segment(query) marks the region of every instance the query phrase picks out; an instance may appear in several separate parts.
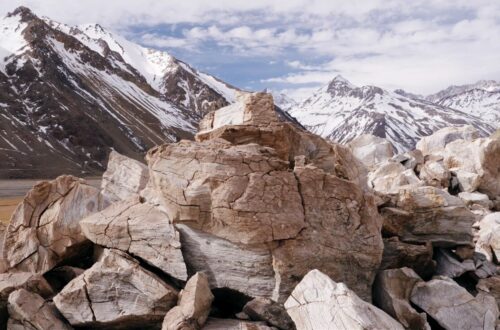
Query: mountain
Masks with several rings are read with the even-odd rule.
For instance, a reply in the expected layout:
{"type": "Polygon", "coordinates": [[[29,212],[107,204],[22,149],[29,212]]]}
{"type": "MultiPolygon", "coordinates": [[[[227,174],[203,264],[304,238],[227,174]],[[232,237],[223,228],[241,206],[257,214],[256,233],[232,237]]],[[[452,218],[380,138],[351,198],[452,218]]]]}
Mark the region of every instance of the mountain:
{"type": "Polygon", "coordinates": [[[101,174],[109,151],[113,149],[130,157],[141,159],[145,151],[157,144],[191,137],[201,116],[211,110],[233,103],[237,89],[207,74],[200,72],[165,52],[144,48],[109,32],[98,25],[68,26],[36,15],[27,8],[20,7],[0,20],[0,150],[0,177],[51,177],[64,172],[79,175],[101,174]]]}
{"type": "Polygon", "coordinates": [[[469,114],[424,100],[416,99],[374,86],[355,86],[341,76],[337,76],[327,85],[319,89],[310,97],[288,112],[311,131],[324,137],[334,141],[345,143],[362,134],[367,133],[386,138],[390,141],[399,152],[414,148],[420,137],[429,135],[436,130],[448,126],[473,125],[483,134],[488,134],[493,131],[493,127],[480,119],[469,114]]]}
{"type": "Polygon", "coordinates": [[[431,101],[444,106],[456,109],[481,118],[495,126],[500,128],[500,83],[493,80],[483,80],[473,84],[457,86],[451,86],[435,94],[427,96],[427,100],[431,101]]]}
{"type": "Polygon", "coordinates": [[[266,92],[268,92],[272,94],[273,95],[274,103],[284,111],[288,111],[293,108],[298,106],[298,102],[294,100],[294,99],[283,93],[278,92],[270,90],[266,90],[266,92]]]}

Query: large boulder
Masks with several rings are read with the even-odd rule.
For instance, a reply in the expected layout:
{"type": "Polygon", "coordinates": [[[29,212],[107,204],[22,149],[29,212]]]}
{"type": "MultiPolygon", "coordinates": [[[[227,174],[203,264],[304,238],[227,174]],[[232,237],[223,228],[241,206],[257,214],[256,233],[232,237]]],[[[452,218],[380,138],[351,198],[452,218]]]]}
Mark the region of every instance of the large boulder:
{"type": "Polygon", "coordinates": [[[49,329],[66,330],[73,329],[62,317],[54,305],[46,301],[39,295],[28,291],[24,289],[20,289],[10,294],[8,302],[8,310],[10,318],[8,322],[7,328],[14,330],[45,330],[49,329]]]}
{"type": "Polygon", "coordinates": [[[479,292],[483,292],[492,296],[496,299],[497,305],[500,310],[500,275],[496,275],[498,276],[493,276],[488,278],[480,279],[477,284],[476,288],[479,292]]]}
{"type": "Polygon", "coordinates": [[[419,313],[411,306],[409,301],[411,293],[415,284],[423,280],[411,269],[405,267],[400,269],[391,269],[382,271],[378,274],[374,283],[374,304],[386,312],[397,320],[407,329],[420,329],[425,330],[430,329],[425,313],[419,313]]]}
{"type": "Polygon", "coordinates": [[[389,236],[398,236],[402,241],[410,243],[421,243],[432,242],[434,246],[449,247],[459,245],[472,245],[472,226],[475,220],[474,214],[468,209],[460,198],[451,195],[445,191],[434,187],[417,187],[413,189],[405,189],[392,196],[391,202],[386,204],[381,210],[384,221],[383,232],[389,236]]]}
{"type": "Polygon", "coordinates": [[[107,168],[102,177],[101,187],[101,191],[103,198],[103,206],[106,206],[110,204],[121,200],[125,200],[138,195],[141,190],[146,186],[149,175],[147,166],[139,161],[124,156],[113,150],[110,154],[109,157],[107,168]]]}
{"type": "Polygon", "coordinates": [[[160,325],[165,315],[177,303],[177,291],[163,281],[157,276],[141,267],[137,261],[119,250],[110,250],[106,249],[101,256],[100,260],[82,274],[70,282],[53,300],[59,310],[71,325],[81,327],[103,327],[107,329],[128,327],[132,328],[137,327],[146,328],[160,325]]]}
{"type": "Polygon", "coordinates": [[[494,298],[490,296],[483,295],[476,297],[472,296],[469,292],[450,279],[445,277],[438,277],[428,282],[418,282],[414,287],[411,297],[411,302],[426,312],[431,317],[442,327],[449,330],[466,329],[495,329],[495,323],[499,315],[498,307],[494,298]]]}
{"type": "Polygon", "coordinates": [[[376,165],[387,160],[391,159],[394,155],[394,149],[391,143],[387,140],[383,138],[368,134],[364,134],[355,138],[347,144],[352,152],[354,156],[360,160],[367,168],[372,169],[376,167],[376,165]]]}
{"type": "Polygon", "coordinates": [[[413,169],[408,169],[399,162],[387,161],[382,163],[373,171],[368,174],[368,186],[378,193],[385,194],[397,194],[402,188],[411,189],[418,186],[421,186],[423,183],[416,175],[413,169]]]}
{"type": "Polygon", "coordinates": [[[367,329],[404,329],[403,326],[383,311],[366,302],[361,299],[343,283],[337,283],[324,274],[317,270],[312,270],[306,275],[293,291],[288,299],[285,303],[285,307],[295,324],[298,330],[333,329],[344,330],[367,329]]]}
{"type": "Polygon", "coordinates": [[[100,212],[94,214],[80,221],[80,225],[85,236],[94,243],[105,247],[118,249],[138,257],[177,279],[187,280],[187,272],[182,254],[179,234],[165,212],[161,211],[158,207],[141,201],[139,197],[132,197],[131,199],[117,202],[100,212]]]}
{"type": "Polygon", "coordinates": [[[492,200],[500,195],[500,140],[488,138],[482,138],[471,141],[458,140],[448,144],[444,150],[444,163],[446,167],[452,171],[463,171],[477,174],[479,177],[478,191],[487,194],[492,200]]]}
{"type": "Polygon", "coordinates": [[[420,169],[419,178],[424,181],[426,185],[441,188],[447,188],[449,184],[450,178],[451,180],[451,175],[447,168],[443,164],[442,162],[433,161],[429,161],[424,164],[420,169]]]}
{"type": "Polygon", "coordinates": [[[498,264],[500,261],[500,212],[496,212],[485,216],[479,223],[480,229],[478,233],[478,237],[476,243],[476,250],[481,253],[482,253],[487,257],[489,261],[496,261],[498,264]]]}
{"type": "Polygon", "coordinates": [[[87,184],[84,180],[69,176],[61,176],[54,180],[40,182],[31,189],[16,209],[5,234],[3,249],[3,256],[9,268],[19,271],[24,271],[36,273],[44,273],[64,261],[77,256],[83,251],[83,246],[89,242],[81,232],[79,224],[80,220],[98,210],[99,202],[99,190],[87,184]]]}
{"type": "Polygon", "coordinates": [[[151,174],[149,183],[142,194],[146,201],[157,205],[165,212],[181,233],[181,243],[185,261],[189,269],[196,271],[206,270],[212,287],[226,287],[243,292],[253,297],[261,296],[283,301],[302,277],[311,269],[318,268],[337,280],[345,282],[363,298],[370,299],[370,288],[382,254],[382,242],[380,234],[381,219],[378,215],[374,199],[355,183],[341,178],[312,165],[295,166],[279,157],[274,149],[254,144],[234,145],[222,139],[217,138],[200,142],[182,141],[178,143],[161,146],[149,152],[147,158],[151,174]],[[242,263],[241,258],[231,259],[245,254],[249,259],[242,263]],[[257,274],[250,282],[247,275],[249,271],[257,274]],[[259,268],[250,269],[255,263],[259,268]],[[223,265],[223,271],[215,271],[223,265]],[[189,250],[194,249],[200,253],[194,253],[189,250]],[[208,260],[221,260],[215,263],[208,260]]]}
{"type": "Polygon", "coordinates": [[[433,133],[432,135],[424,137],[416,144],[416,149],[421,150],[424,156],[432,154],[438,154],[442,153],[447,144],[459,139],[467,141],[471,141],[478,138],[479,134],[477,130],[472,126],[463,126],[461,127],[446,127],[439,130],[433,133]]]}
{"type": "Polygon", "coordinates": [[[206,276],[202,273],[197,273],[192,277],[191,277],[184,288],[179,294],[178,305],[171,309],[166,315],[162,326],[162,330],[174,330],[197,329],[203,326],[207,319],[210,312],[211,305],[214,297],[210,290],[209,284],[206,276]]]}

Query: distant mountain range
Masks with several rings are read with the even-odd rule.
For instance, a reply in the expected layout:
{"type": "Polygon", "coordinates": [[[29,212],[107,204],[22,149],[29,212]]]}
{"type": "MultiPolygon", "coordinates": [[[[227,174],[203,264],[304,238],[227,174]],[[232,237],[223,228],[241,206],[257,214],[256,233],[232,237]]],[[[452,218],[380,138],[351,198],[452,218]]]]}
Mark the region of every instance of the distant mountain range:
{"type": "MultiPolygon", "coordinates": [[[[140,160],[148,149],[158,144],[192,137],[200,118],[206,113],[234,102],[238,88],[200,71],[165,52],[142,47],[106,30],[98,24],[69,26],[36,15],[25,7],[20,7],[0,20],[0,178],[40,177],[52,177],[64,172],[81,176],[99,174],[105,169],[107,156],[111,149],[140,160]]],[[[280,117],[294,122],[289,113],[310,130],[334,141],[347,142],[361,133],[369,133],[388,138],[400,152],[412,148],[418,139],[442,127],[469,124],[474,125],[484,134],[489,134],[500,121],[500,85],[492,80],[465,86],[454,86],[428,97],[413,94],[400,90],[393,92],[373,86],[355,87],[342,77],[337,77],[300,104],[284,94],[273,93],[280,117]]]]}
{"type": "Polygon", "coordinates": [[[362,134],[368,133],[388,139],[399,152],[413,148],[418,140],[423,136],[429,135],[437,129],[448,126],[474,125],[484,135],[490,134],[500,122],[499,118],[500,110],[500,84],[493,82],[482,82],[472,85],[451,87],[434,95],[427,97],[409,93],[402,90],[390,91],[374,86],[355,86],[341,76],[337,76],[327,85],[321,88],[304,101],[289,110],[289,113],[310,130],[315,133],[334,141],[345,143],[362,134]]]}

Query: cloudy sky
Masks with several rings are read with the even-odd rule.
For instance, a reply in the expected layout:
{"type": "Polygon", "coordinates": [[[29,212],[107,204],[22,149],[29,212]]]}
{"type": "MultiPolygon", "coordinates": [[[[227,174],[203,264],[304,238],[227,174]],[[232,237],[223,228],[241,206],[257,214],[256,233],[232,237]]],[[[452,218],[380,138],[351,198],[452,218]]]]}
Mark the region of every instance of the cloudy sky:
{"type": "Polygon", "coordinates": [[[339,74],[358,85],[372,84],[390,89],[401,88],[415,93],[428,94],[453,84],[462,84],[484,79],[500,79],[500,0],[494,0],[316,0],[292,0],[282,1],[260,0],[87,0],[0,0],[0,11],[2,15],[20,5],[28,6],[36,13],[68,24],[97,23],[146,46],[162,49],[200,69],[215,75],[239,87],[255,90],[267,88],[286,92],[298,100],[339,74]]]}

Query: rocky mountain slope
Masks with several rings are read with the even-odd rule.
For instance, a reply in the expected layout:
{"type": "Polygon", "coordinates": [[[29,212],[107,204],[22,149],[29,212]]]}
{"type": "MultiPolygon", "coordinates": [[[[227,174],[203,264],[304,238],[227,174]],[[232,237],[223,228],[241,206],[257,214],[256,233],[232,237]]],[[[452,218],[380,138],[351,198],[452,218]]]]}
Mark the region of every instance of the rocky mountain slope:
{"type": "Polygon", "coordinates": [[[451,86],[446,89],[434,94],[427,96],[426,99],[432,102],[448,107],[476,116],[497,127],[500,127],[500,83],[492,80],[485,80],[473,84],[458,86],[451,86]]]}
{"type": "Polygon", "coordinates": [[[493,132],[493,127],[487,122],[470,114],[453,109],[421,99],[416,99],[408,94],[392,92],[375,86],[356,87],[342,77],[338,76],[327,85],[321,88],[310,97],[288,112],[311,131],[333,141],[344,143],[349,141],[356,137],[367,133],[388,139],[399,152],[412,149],[420,138],[431,134],[440,128],[451,126],[472,125],[478,128],[483,135],[493,132]]]}
{"type": "Polygon", "coordinates": [[[279,118],[271,95],[263,93],[240,94],[236,103],[206,114],[194,139],[164,144],[148,151],[145,164],[113,152],[99,189],[74,176],[63,175],[55,179],[38,183],[27,193],[4,232],[0,260],[0,327],[10,329],[104,329],[303,330],[402,329],[495,330],[500,324],[500,139],[494,136],[481,138],[473,127],[445,128],[419,141],[415,150],[394,156],[386,140],[366,135],[347,146],[332,143],[279,118]]]}
{"type": "Polygon", "coordinates": [[[65,173],[84,175],[99,173],[104,170],[106,157],[112,148],[133,158],[142,158],[146,150],[160,143],[191,137],[199,119],[208,111],[222,107],[234,101],[236,89],[209,75],[200,72],[164,52],[143,48],[105,30],[98,25],[90,25],[71,27],[37,16],[24,6],[0,19],[0,151],[0,177],[45,177],[65,173]]]}

